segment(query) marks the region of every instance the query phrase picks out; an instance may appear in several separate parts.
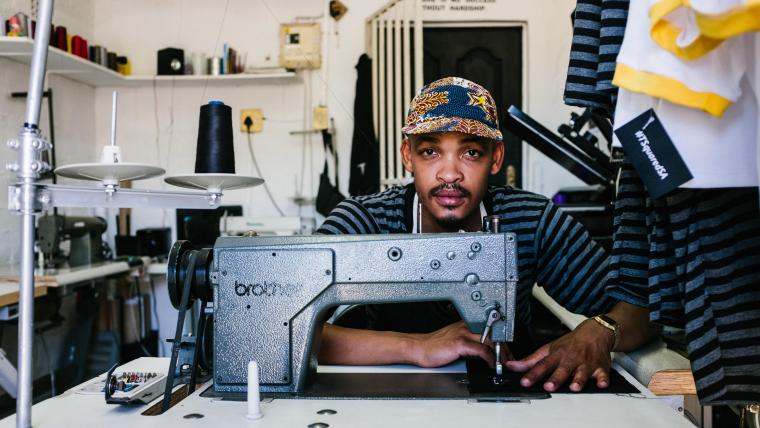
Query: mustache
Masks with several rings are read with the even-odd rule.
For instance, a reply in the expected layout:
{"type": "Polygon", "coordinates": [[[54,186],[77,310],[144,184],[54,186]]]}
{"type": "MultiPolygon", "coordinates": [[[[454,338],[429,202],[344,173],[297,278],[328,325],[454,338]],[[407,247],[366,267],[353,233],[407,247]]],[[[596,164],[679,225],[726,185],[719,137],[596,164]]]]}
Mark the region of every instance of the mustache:
{"type": "Polygon", "coordinates": [[[434,188],[429,192],[431,196],[435,197],[443,191],[455,191],[459,193],[463,197],[468,197],[472,195],[467,189],[463,188],[460,184],[456,183],[444,183],[439,185],[434,188]]]}

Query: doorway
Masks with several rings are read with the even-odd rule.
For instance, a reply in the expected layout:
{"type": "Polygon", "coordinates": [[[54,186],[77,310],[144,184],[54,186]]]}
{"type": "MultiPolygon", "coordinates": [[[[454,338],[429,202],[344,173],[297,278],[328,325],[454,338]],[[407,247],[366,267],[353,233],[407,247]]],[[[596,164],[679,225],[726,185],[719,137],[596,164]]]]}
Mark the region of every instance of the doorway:
{"type": "Polygon", "coordinates": [[[522,109],[523,81],[523,28],[519,26],[492,26],[484,27],[441,25],[430,25],[426,23],[423,33],[423,64],[424,83],[427,84],[442,77],[457,76],[479,83],[489,90],[494,98],[500,116],[499,121],[505,144],[505,161],[499,173],[489,178],[489,184],[494,185],[510,184],[518,188],[522,186],[522,141],[505,130],[504,119],[507,108],[512,104],[522,109]]]}

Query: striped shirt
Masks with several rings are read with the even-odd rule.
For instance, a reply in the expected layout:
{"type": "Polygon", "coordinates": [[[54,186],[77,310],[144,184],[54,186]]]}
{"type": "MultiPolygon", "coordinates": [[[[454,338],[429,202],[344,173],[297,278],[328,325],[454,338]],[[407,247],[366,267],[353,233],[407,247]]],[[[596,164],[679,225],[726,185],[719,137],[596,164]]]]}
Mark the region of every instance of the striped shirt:
{"type": "Polygon", "coordinates": [[[597,112],[611,116],[617,98],[617,88],[611,84],[626,25],[629,0],[578,0],[574,16],[572,44],[564,96],[564,102],[568,105],[592,108],[597,112]]]}
{"type": "Polygon", "coordinates": [[[629,163],[625,163],[621,171],[614,218],[614,240],[607,286],[609,294],[620,300],[648,308],[652,321],[685,330],[686,344],[700,402],[704,405],[760,403],[760,272],[760,217],[757,188],[691,189],[678,189],[658,199],[650,199],[643,183],[629,163]]]}
{"type": "MultiPolygon", "coordinates": [[[[530,297],[533,284],[538,283],[560,304],[571,311],[589,316],[604,312],[615,302],[604,294],[603,284],[608,268],[608,258],[603,248],[591,239],[584,227],[543,196],[507,187],[489,187],[483,201],[487,214],[501,216],[502,231],[516,233],[518,263],[517,306],[518,323],[529,326],[531,319],[530,297]]],[[[411,233],[414,212],[413,201],[415,194],[414,184],[403,187],[394,187],[380,193],[348,199],[340,203],[315,233],[322,234],[378,234],[411,233]]],[[[443,318],[442,322],[420,329],[411,326],[427,323],[425,316],[420,316],[419,306],[406,306],[409,310],[394,312],[392,316],[409,318],[404,320],[374,320],[373,330],[432,331],[456,320],[443,318]]]]}

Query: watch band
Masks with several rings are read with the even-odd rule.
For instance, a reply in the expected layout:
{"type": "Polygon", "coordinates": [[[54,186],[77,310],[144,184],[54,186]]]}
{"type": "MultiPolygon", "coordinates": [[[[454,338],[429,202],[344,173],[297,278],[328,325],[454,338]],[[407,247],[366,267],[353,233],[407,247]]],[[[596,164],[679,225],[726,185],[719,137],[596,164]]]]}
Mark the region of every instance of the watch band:
{"type": "Polygon", "coordinates": [[[614,335],[614,342],[612,347],[610,351],[613,352],[617,349],[620,337],[619,327],[616,321],[609,317],[605,315],[598,315],[592,318],[599,324],[608,329],[612,331],[614,335]]]}

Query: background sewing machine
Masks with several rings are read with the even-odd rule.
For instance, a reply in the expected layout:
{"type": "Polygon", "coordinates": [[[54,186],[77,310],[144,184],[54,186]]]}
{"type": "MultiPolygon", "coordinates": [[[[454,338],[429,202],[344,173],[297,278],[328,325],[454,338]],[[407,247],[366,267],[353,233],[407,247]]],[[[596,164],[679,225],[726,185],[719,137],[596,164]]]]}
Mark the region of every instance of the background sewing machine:
{"type": "Polygon", "coordinates": [[[70,268],[100,262],[105,260],[105,246],[101,235],[107,230],[107,223],[102,217],[91,217],[69,216],[54,214],[42,216],[38,219],[37,236],[37,244],[45,260],[45,268],[55,268],[67,264],[70,268]],[[67,255],[61,248],[61,244],[65,241],[69,241],[69,250],[67,255]]]}

